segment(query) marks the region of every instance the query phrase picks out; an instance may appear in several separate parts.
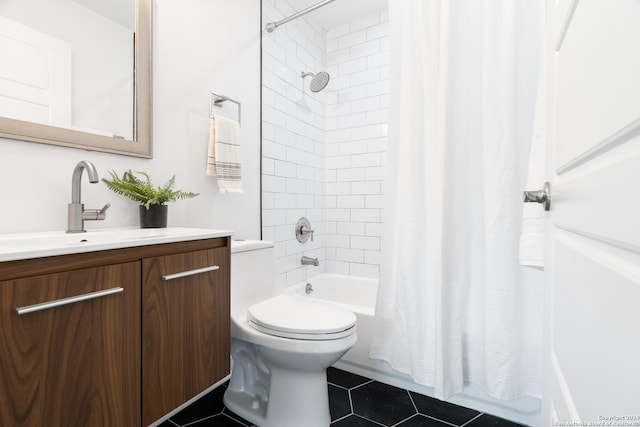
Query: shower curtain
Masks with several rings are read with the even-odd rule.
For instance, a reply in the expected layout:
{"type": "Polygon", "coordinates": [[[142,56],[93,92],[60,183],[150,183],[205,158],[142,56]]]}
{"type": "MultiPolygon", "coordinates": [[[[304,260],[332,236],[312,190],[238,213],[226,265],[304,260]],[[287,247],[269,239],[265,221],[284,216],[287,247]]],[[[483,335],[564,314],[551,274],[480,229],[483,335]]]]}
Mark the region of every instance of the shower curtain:
{"type": "Polygon", "coordinates": [[[444,399],[462,391],[465,381],[478,385],[494,398],[511,399],[526,395],[540,397],[542,330],[542,274],[518,266],[518,247],[522,209],[521,195],[526,177],[543,28],[543,2],[524,2],[509,0],[389,0],[390,45],[391,49],[388,152],[380,280],[370,357],[387,361],[392,367],[411,376],[415,382],[433,387],[435,396],[444,399]]]}

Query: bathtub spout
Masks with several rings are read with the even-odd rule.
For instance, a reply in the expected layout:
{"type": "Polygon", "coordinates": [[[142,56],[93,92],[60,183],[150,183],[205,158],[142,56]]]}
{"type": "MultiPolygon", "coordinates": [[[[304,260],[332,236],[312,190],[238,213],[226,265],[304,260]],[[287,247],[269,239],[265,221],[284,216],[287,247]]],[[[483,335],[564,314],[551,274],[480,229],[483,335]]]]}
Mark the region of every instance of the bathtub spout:
{"type": "Polygon", "coordinates": [[[301,264],[304,265],[308,265],[319,266],[319,262],[317,257],[315,258],[311,258],[306,256],[302,256],[301,260],[301,264]]]}

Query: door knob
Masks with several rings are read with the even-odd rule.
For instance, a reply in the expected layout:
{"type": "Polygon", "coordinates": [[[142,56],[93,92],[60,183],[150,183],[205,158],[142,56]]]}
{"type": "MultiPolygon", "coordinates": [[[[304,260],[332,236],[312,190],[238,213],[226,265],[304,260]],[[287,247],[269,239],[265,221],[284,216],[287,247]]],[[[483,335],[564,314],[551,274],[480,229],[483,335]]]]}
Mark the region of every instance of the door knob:
{"type": "Polygon", "coordinates": [[[544,204],[545,211],[549,211],[551,203],[550,194],[550,182],[545,182],[541,190],[533,191],[524,191],[524,203],[537,203],[544,204]]]}

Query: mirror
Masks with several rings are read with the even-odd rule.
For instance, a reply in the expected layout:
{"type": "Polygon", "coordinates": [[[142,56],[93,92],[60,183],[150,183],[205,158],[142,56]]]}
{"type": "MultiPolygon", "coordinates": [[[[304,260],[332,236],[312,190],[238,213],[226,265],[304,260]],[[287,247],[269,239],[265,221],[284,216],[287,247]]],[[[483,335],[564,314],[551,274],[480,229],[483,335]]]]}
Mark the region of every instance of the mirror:
{"type": "Polygon", "coordinates": [[[26,6],[27,0],[7,0],[0,3],[0,113],[0,137],[12,139],[148,158],[152,158],[152,100],[151,87],[152,0],[28,0],[30,6],[26,6]],[[61,25],[70,35],[48,34],[38,23],[51,27],[53,13],[60,11],[62,6],[78,11],[60,15],[74,20],[61,25]],[[96,33],[101,26],[119,27],[120,35],[96,33]],[[128,20],[125,12],[119,19],[114,13],[119,3],[132,10],[128,20]],[[86,56],[89,51],[99,54],[93,59],[86,56]],[[135,26],[135,33],[126,28],[135,26]],[[47,50],[43,56],[43,45],[47,50]]]}

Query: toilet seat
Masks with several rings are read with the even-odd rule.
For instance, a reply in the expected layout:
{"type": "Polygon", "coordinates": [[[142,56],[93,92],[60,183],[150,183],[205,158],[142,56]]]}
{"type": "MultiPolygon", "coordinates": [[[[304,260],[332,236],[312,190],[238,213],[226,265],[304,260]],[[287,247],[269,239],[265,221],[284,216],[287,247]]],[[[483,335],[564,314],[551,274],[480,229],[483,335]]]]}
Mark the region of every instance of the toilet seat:
{"type": "Polygon", "coordinates": [[[325,304],[297,298],[287,295],[281,295],[261,302],[252,306],[247,309],[247,316],[250,326],[257,330],[266,334],[286,338],[309,340],[329,340],[342,338],[350,335],[355,331],[356,317],[352,312],[325,304]]]}

